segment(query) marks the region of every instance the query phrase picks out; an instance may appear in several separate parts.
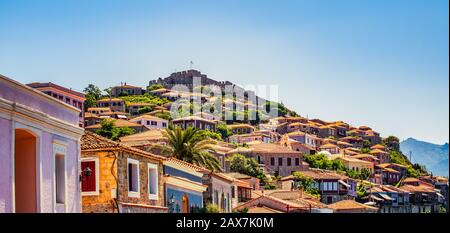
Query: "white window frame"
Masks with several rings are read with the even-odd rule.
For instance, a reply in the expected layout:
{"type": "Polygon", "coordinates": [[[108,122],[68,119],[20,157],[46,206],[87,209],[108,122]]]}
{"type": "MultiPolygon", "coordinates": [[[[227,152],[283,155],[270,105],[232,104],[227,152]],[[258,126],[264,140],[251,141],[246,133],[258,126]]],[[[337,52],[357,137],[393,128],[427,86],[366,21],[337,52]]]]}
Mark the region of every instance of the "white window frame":
{"type": "Polygon", "coordinates": [[[53,191],[53,212],[56,213],[60,208],[60,206],[63,206],[64,212],[67,212],[67,206],[68,201],[67,194],[67,185],[68,181],[67,176],[67,150],[68,144],[64,142],[57,140],[53,140],[53,150],[52,163],[53,183],[52,187],[53,191]],[[64,203],[57,203],[56,196],[56,168],[55,164],[57,155],[63,156],[64,160],[64,203]]]}
{"type": "MultiPolygon", "coordinates": [[[[96,182],[96,186],[95,191],[85,192],[82,191],[82,196],[95,196],[99,195],[99,180],[100,176],[99,171],[99,158],[93,157],[88,157],[84,158],[81,158],[81,162],[90,162],[94,161],[95,163],[95,170],[96,182]]],[[[81,172],[83,172],[82,170],[81,172]]]]}
{"type": "Polygon", "coordinates": [[[134,197],[139,198],[140,196],[140,176],[139,165],[139,161],[134,159],[128,158],[127,159],[127,166],[126,164],[127,170],[127,183],[128,197],[134,197]],[[129,182],[129,164],[132,164],[137,166],[137,191],[130,191],[129,182]]]}
{"type": "Polygon", "coordinates": [[[148,178],[148,198],[151,200],[159,200],[159,172],[158,165],[156,164],[150,163],[149,162],[147,166],[148,178]],[[151,194],[150,192],[151,178],[150,173],[150,169],[154,169],[156,173],[156,183],[155,194],[151,194]]]}

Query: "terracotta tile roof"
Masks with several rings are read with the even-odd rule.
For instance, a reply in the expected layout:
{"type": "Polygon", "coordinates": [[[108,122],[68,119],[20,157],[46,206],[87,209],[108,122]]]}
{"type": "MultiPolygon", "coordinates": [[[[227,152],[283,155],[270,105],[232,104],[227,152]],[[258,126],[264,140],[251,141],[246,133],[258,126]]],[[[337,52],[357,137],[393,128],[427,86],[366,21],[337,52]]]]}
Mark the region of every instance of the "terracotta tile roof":
{"type": "Polygon", "coordinates": [[[381,164],[376,165],[381,168],[386,168],[390,166],[397,166],[402,168],[406,168],[408,167],[400,164],[392,163],[383,163],[381,164]]]}
{"type": "Polygon", "coordinates": [[[251,206],[253,207],[249,207],[247,213],[284,213],[282,212],[265,206],[258,207],[260,206],[251,206]]]}
{"type": "Polygon", "coordinates": [[[244,174],[236,172],[227,172],[229,173],[224,173],[228,176],[232,177],[236,179],[248,179],[252,178],[251,176],[244,174]]]}
{"type": "Polygon", "coordinates": [[[144,119],[147,120],[159,120],[168,121],[166,120],[161,118],[155,117],[157,116],[147,115],[142,115],[137,117],[136,117],[130,120],[131,121],[135,122],[136,121],[144,119]]]}
{"type": "Polygon", "coordinates": [[[352,146],[353,145],[349,143],[344,141],[338,141],[337,144],[340,145],[348,146],[352,146]]]}
{"type": "Polygon", "coordinates": [[[171,165],[175,165],[194,171],[203,173],[204,172],[210,172],[209,170],[203,167],[196,165],[192,164],[188,162],[177,159],[173,157],[168,157],[164,162],[164,164],[171,165]]]}
{"type": "MultiPolygon", "coordinates": [[[[222,173],[218,173],[214,172],[212,173],[211,174],[211,175],[216,177],[217,178],[221,178],[219,179],[225,180],[229,182],[235,182],[238,180],[234,178],[226,175],[227,174],[222,173]]],[[[246,184],[248,183],[243,182],[246,184]]]]}
{"type": "Polygon", "coordinates": [[[328,205],[328,207],[336,210],[362,210],[377,211],[378,209],[378,208],[362,204],[352,200],[344,200],[328,205]]]}
{"type": "Polygon", "coordinates": [[[89,112],[85,112],[85,116],[83,117],[88,118],[98,118],[100,117],[95,114],[89,112]]]}
{"type": "Polygon", "coordinates": [[[153,141],[158,140],[165,139],[164,133],[164,130],[160,129],[149,129],[149,130],[144,132],[122,137],[120,139],[121,142],[142,141],[153,141]]]}
{"type": "Polygon", "coordinates": [[[185,121],[189,121],[193,120],[200,121],[208,122],[214,124],[217,122],[213,121],[203,118],[196,116],[189,116],[185,117],[179,118],[172,120],[174,122],[185,121]]]}
{"type": "Polygon", "coordinates": [[[404,183],[410,183],[417,182],[421,182],[419,179],[411,177],[408,177],[404,179],[403,182],[404,183]]]}
{"type": "Polygon", "coordinates": [[[348,162],[363,164],[374,164],[371,162],[362,160],[357,158],[351,157],[343,156],[345,157],[339,157],[335,159],[338,159],[348,162]]]}
{"type": "Polygon", "coordinates": [[[370,130],[371,130],[371,128],[367,126],[361,126],[357,129],[365,131],[370,130]]]}
{"type": "Polygon", "coordinates": [[[122,99],[118,98],[104,98],[96,101],[99,102],[109,102],[113,101],[116,102],[121,101],[119,102],[124,102],[122,99]]]}
{"type": "Polygon", "coordinates": [[[288,142],[289,144],[299,146],[303,148],[312,151],[310,150],[315,150],[315,148],[306,144],[300,142],[293,139],[289,139],[288,142]]]}
{"type": "Polygon", "coordinates": [[[370,158],[374,160],[379,160],[378,158],[372,155],[368,154],[356,154],[358,155],[354,155],[350,157],[358,159],[365,158],[370,158]]]}
{"type": "Polygon", "coordinates": [[[286,201],[278,198],[263,194],[256,197],[251,200],[240,205],[234,208],[239,210],[248,206],[260,206],[261,200],[266,200],[263,202],[265,206],[270,206],[270,202],[273,202],[277,204],[281,204],[284,208],[289,207],[290,210],[295,209],[305,209],[305,210],[309,208],[309,205],[305,205],[294,203],[290,201],[286,201]]]}
{"type": "Polygon", "coordinates": [[[111,150],[123,150],[128,152],[137,154],[161,160],[165,160],[165,157],[160,156],[128,146],[119,142],[116,142],[91,132],[85,130],[85,134],[81,138],[81,151],[88,151],[111,150]]]}
{"type": "Polygon", "coordinates": [[[409,185],[408,184],[406,185],[400,186],[399,188],[407,191],[413,193],[423,193],[421,192],[430,193],[435,193],[434,187],[426,185],[417,185],[419,186],[409,185]]]}
{"type": "MultiPolygon", "coordinates": [[[[117,127],[142,127],[142,125],[125,120],[121,119],[114,119],[114,125],[117,127]]],[[[87,129],[97,129],[101,128],[101,124],[97,124],[95,125],[84,127],[87,129]]]]}
{"type": "Polygon", "coordinates": [[[380,144],[377,144],[371,147],[369,148],[373,150],[377,149],[381,150],[385,150],[385,146],[384,146],[380,144]]]}
{"type": "Polygon", "coordinates": [[[255,194],[257,195],[264,195],[280,199],[286,201],[287,201],[307,207],[311,206],[313,208],[324,208],[328,207],[325,204],[321,203],[319,199],[311,195],[301,191],[297,190],[264,190],[264,194],[260,191],[256,191],[255,194]]]}
{"type": "Polygon", "coordinates": [[[373,149],[375,150],[372,150],[368,153],[373,154],[388,154],[388,153],[382,150],[378,149],[373,149]]]}
{"type": "Polygon", "coordinates": [[[267,153],[272,154],[280,153],[287,154],[299,155],[302,153],[295,151],[294,151],[288,148],[277,144],[271,143],[261,143],[257,144],[249,145],[249,149],[254,153],[259,153],[263,154],[267,153]]]}
{"type": "MultiPolygon", "coordinates": [[[[348,177],[344,175],[336,173],[337,172],[319,169],[309,169],[311,170],[304,171],[300,171],[300,173],[306,176],[316,180],[328,179],[332,180],[336,179],[337,180],[341,179],[343,180],[348,179],[348,177]]],[[[286,180],[290,180],[294,179],[294,176],[293,175],[289,175],[280,179],[282,181],[286,180]]]]}
{"type": "Polygon", "coordinates": [[[102,110],[106,111],[110,111],[112,110],[108,107],[92,107],[87,109],[88,112],[93,111],[98,111],[102,110]]]}
{"type": "Polygon", "coordinates": [[[389,168],[384,168],[382,169],[391,173],[401,173],[396,170],[389,168]]]}
{"type": "Polygon", "coordinates": [[[288,136],[305,136],[306,134],[306,133],[299,131],[294,131],[296,132],[292,132],[285,134],[288,136]]]}
{"type": "Polygon", "coordinates": [[[227,125],[227,127],[231,129],[238,128],[249,128],[254,129],[256,128],[248,124],[230,124],[232,125],[227,125]]]}
{"type": "Polygon", "coordinates": [[[360,152],[355,152],[355,151],[347,149],[343,149],[343,154],[348,155],[355,156],[353,155],[358,155],[359,153],[360,152]]]}
{"type": "Polygon", "coordinates": [[[325,144],[319,147],[321,149],[331,149],[338,148],[338,146],[330,143],[326,143],[328,144],[325,144]]]}

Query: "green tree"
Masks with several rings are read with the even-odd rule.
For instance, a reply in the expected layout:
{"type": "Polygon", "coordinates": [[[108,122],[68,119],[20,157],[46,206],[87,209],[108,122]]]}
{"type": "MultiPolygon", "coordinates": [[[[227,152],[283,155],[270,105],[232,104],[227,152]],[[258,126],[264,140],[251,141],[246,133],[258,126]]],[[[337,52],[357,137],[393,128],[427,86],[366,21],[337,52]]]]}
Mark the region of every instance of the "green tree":
{"type": "Polygon", "coordinates": [[[203,132],[201,133],[203,133],[205,137],[212,139],[223,141],[221,134],[216,132],[213,132],[209,130],[203,130],[203,132]]]}
{"type": "Polygon", "coordinates": [[[159,84],[154,84],[150,86],[146,89],[149,91],[151,91],[163,88],[165,87],[159,84]]]}
{"type": "Polygon", "coordinates": [[[115,120],[109,119],[103,119],[101,123],[101,127],[100,129],[96,131],[96,133],[104,137],[108,138],[112,140],[117,140],[121,137],[133,134],[135,132],[134,129],[127,127],[116,127],[115,124],[115,120]]]}
{"type": "Polygon", "coordinates": [[[110,86],[109,88],[105,88],[103,91],[106,93],[105,97],[110,97],[112,93],[112,89],[110,86]]]}
{"type": "Polygon", "coordinates": [[[161,118],[167,120],[172,120],[172,119],[171,115],[169,111],[163,111],[165,112],[160,112],[155,114],[156,117],[161,118]]]}
{"type": "Polygon", "coordinates": [[[85,101],[87,109],[88,108],[97,106],[96,105],[96,101],[101,98],[101,91],[99,87],[93,84],[89,84],[88,87],[85,88],[83,92],[85,93],[86,103],[85,101]]]}
{"type": "Polygon", "coordinates": [[[166,129],[163,133],[168,141],[168,145],[159,145],[155,146],[161,149],[162,154],[168,157],[173,156],[178,159],[197,165],[202,166],[210,170],[215,171],[221,171],[221,166],[219,160],[209,152],[214,151],[213,146],[216,142],[205,135],[203,131],[196,128],[189,127],[185,130],[183,130],[179,127],[175,127],[174,129],[166,129]]]}
{"type": "Polygon", "coordinates": [[[220,209],[216,206],[210,203],[206,205],[204,209],[204,212],[207,213],[220,213],[220,209]]]}
{"type": "Polygon", "coordinates": [[[259,165],[255,158],[249,158],[243,155],[239,154],[234,154],[232,155],[227,157],[226,162],[227,160],[230,164],[230,170],[233,172],[238,172],[244,174],[261,179],[265,178],[263,171],[259,168],[259,165]]]}
{"type": "Polygon", "coordinates": [[[153,111],[153,108],[150,106],[144,106],[146,107],[142,107],[137,110],[138,112],[138,114],[143,114],[153,111]]]}
{"type": "Polygon", "coordinates": [[[299,172],[294,172],[293,175],[295,179],[295,184],[296,182],[297,187],[300,187],[307,193],[320,198],[320,192],[318,188],[314,186],[315,182],[314,179],[311,178],[304,175],[303,173],[299,172]]]}
{"type": "Polygon", "coordinates": [[[232,131],[228,128],[226,124],[225,124],[222,123],[217,125],[216,130],[220,135],[221,133],[222,138],[225,139],[232,135],[232,131]]]}

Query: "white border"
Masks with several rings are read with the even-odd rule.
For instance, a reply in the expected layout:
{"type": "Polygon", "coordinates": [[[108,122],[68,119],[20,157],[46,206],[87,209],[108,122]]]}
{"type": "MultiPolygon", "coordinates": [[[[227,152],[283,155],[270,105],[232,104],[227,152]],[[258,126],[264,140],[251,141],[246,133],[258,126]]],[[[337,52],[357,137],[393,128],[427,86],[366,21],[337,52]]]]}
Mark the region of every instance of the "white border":
{"type": "Polygon", "coordinates": [[[159,171],[158,166],[157,164],[149,163],[147,165],[148,180],[147,185],[148,183],[148,198],[151,200],[159,200],[159,171]],[[156,189],[155,194],[150,194],[150,182],[151,184],[150,175],[150,169],[154,169],[156,172],[156,189]]]}
{"type": "Polygon", "coordinates": [[[67,150],[68,144],[65,142],[54,139],[53,142],[53,152],[52,161],[53,179],[53,183],[52,187],[53,191],[53,213],[57,213],[58,206],[63,205],[64,211],[64,213],[66,213],[68,204],[67,191],[68,186],[67,181],[68,183],[67,174],[67,150]],[[56,155],[60,155],[64,156],[64,203],[57,203],[56,200],[56,173],[55,169],[56,155]]]}
{"type": "Polygon", "coordinates": [[[140,196],[140,176],[139,165],[139,161],[134,159],[128,158],[127,159],[127,183],[128,197],[134,197],[139,198],[140,196]],[[137,185],[137,192],[129,190],[129,176],[128,178],[129,170],[129,164],[132,164],[137,165],[137,185]]]}
{"type": "MultiPolygon", "coordinates": [[[[99,158],[97,157],[87,157],[85,158],[81,158],[81,163],[86,162],[90,162],[94,161],[95,163],[95,168],[96,184],[95,191],[84,192],[82,191],[82,187],[81,185],[80,189],[82,196],[95,196],[99,195],[99,180],[100,176],[99,169],[99,158]]],[[[81,171],[81,175],[82,173],[84,171],[81,171]]],[[[81,165],[80,168],[81,170],[81,165]]]]}

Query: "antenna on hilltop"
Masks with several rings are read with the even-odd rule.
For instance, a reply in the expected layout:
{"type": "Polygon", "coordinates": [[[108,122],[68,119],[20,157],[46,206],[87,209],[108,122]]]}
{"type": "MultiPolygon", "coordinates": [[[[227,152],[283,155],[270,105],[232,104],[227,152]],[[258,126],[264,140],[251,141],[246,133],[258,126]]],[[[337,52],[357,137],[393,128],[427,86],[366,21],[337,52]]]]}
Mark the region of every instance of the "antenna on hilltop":
{"type": "Polygon", "coordinates": [[[193,64],[194,64],[192,60],[190,62],[190,69],[193,69],[193,64]]]}

